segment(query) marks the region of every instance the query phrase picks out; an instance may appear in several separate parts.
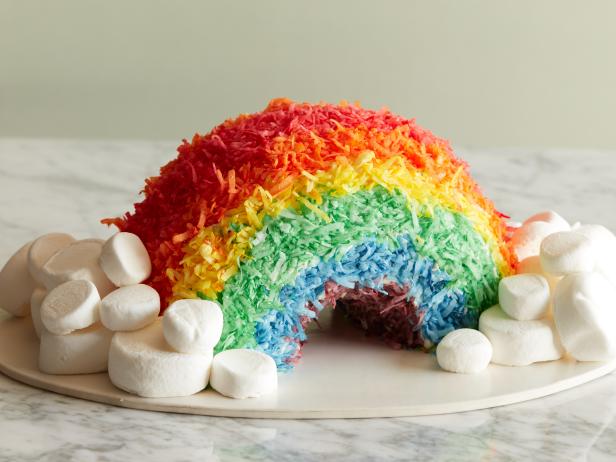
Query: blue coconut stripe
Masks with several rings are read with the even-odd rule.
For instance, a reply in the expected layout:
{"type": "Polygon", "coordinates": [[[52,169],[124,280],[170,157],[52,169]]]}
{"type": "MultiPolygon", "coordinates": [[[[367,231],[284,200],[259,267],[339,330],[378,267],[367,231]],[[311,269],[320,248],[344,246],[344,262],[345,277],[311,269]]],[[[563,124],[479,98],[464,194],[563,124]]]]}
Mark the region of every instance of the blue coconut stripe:
{"type": "Polygon", "coordinates": [[[465,293],[450,284],[451,278],[446,272],[438,268],[433,259],[419,255],[409,234],[396,237],[392,246],[381,242],[371,235],[362,244],[339,250],[346,252],[342,255],[335,254],[330,258],[321,261],[316,265],[303,270],[293,283],[286,285],[280,290],[279,297],[283,310],[275,309],[269,311],[256,323],[255,338],[258,348],[273,357],[280,369],[291,368],[288,360],[296,355],[299,343],[308,339],[300,319],[306,317],[314,319],[323,308],[321,301],[325,293],[325,285],[329,280],[348,288],[367,287],[386,293],[382,286],[387,282],[393,282],[400,286],[408,285],[407,300],[413,299],[420,315],[421,325],[417,326],[426,347],[433,345],[449,332],[457,328],[474,325],[475,317],[473,310],[467,310],[465,293]],[[318,312],[307,308],[311,302],[318,312]]]}

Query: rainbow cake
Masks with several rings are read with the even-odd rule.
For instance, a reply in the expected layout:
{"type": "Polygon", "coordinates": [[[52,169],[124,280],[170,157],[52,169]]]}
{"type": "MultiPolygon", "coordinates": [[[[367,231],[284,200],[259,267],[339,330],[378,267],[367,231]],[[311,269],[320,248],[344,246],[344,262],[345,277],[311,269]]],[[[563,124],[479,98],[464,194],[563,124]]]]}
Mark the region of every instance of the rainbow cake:
{"type": "Polygon", "coordinates": [[[154,267],[148,283],[158,291],[166,304],[180,298],[200,298],[218,301],[224,314],[224,330],[216,350],[255,348],[272,356],[280,370],[291,368],[300,357],[307,326],[326,307],[342,309],[350,320],[396,348],[432,348],[452,329],[476,326],[480,312],[497,302],[498,281],[513,272],[515,262],[507,238],[507,227],[503,217],[472,180],[466,164],[454,155],[448,143],[411,121],[385,110],[373,111],[355,105],[307,104],[277,98],[261,112],[226,121],[204,136],[197,135],[179,145],[177,158],[161,168],[160,175],[146,180],[144,201],[136,204],[134,212],[105,222],[138,235],[146,245],[154,267]]]}

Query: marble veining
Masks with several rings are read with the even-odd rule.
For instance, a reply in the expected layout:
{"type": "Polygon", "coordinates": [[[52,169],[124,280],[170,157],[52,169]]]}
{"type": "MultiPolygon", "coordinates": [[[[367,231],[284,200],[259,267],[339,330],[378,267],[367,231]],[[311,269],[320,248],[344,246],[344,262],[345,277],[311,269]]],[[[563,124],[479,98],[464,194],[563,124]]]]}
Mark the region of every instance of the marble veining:
{"type": "MultiPolygon", "coordinates": [[[[40,391],[0,375],[0,461],[123,461],[127,460],[170,461],[196,460],[211,461],[324,461],[423,460],[463,461],[488,460],[616,460],[616,373],[585,385],[542,399],[488,410],[429,417],[348,420],[316,420],[292,421],[236,419],[145,412],[112,407],[40,391]]],[[[67,231],[78,237],[107,237],[112,231],[99,224],[99,218],[123,213],[136,199],[145,177],[156,174],[158,167],[174,156],[175,142],[114,142],[0,139],[0,262],[4,262],[20,244],[47,231],[67,231]]],[[[469,163],[475,177],[500,210],[519,220],[541,209],[554,208],[571,221],[599,222],[616,231],[616,152],[587,150],[525,149],[457,150],[469,163]]]]}

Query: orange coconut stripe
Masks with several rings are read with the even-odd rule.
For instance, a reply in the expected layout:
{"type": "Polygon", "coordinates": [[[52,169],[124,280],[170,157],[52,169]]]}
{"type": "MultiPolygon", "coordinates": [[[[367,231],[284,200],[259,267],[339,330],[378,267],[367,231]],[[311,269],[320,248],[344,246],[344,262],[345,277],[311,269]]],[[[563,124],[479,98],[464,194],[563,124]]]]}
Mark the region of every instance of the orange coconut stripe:
{"type": "Polygon", "coordinates": [[[416,169],[405,156],[399,155],[379,159],[374,151],[365,150],[352,162],[346,157],[339,157],[337,162],[328,170],[312,173],[303,171],[283,188],[274,194],[260,186],[255,191],[241,206],[228,212],[218,224],[204,228],[184,247],[185,254],[179,269],[168,268],[167,275],[173,282],[174,298],[195,297],[198,291],[209,298],[215,298],[217,293],[222,291],[227,280],[237,272],[240,262],[248,256],[251,246],[259,244],[258,232],[263,229],[265,216],[275,217],[287,208],[299,209],[303,205],[328,221],[327,215],[319,209],[322,193],[340,197],[380,185],[389,191],[400,190],[410,202],[423,204],[425,209],[417,212],[430,215],[431,208],[438,205],[452,211],[462,213],[487,244],[499,272],[504,275],[511,273],[512,261],[507,248],[500,245],[503,241],[502,235],[496,233],[501,227],[499,215],[490,212],[473,201],[474,197],[460,187],[463,176],[461,165],[457,173],[437,182],[424,171],[416,169]]]}

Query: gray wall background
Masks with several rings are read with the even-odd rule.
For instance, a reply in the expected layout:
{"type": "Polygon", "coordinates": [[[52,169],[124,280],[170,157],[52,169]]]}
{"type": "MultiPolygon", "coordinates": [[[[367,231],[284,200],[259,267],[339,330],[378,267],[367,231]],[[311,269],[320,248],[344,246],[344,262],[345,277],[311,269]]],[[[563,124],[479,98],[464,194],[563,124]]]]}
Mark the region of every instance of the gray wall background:
{"type": "Polygon", "coordinates": [[[495,1],[361,1],[327,0],[295,1],[271,0],[256,1],[140,0],[116,1],[68,0],[42,1],[0,0],[0,136],[43,137],[179,139],[210,128],[230,116],[263,108],[271,97],[283,96],[310,101],[360,100],[364,106],[375,108],[386,106],[417,121],[460,146],[544,146],[616,148],[616,1],[575,1],[541,0],[495,1]]]}

